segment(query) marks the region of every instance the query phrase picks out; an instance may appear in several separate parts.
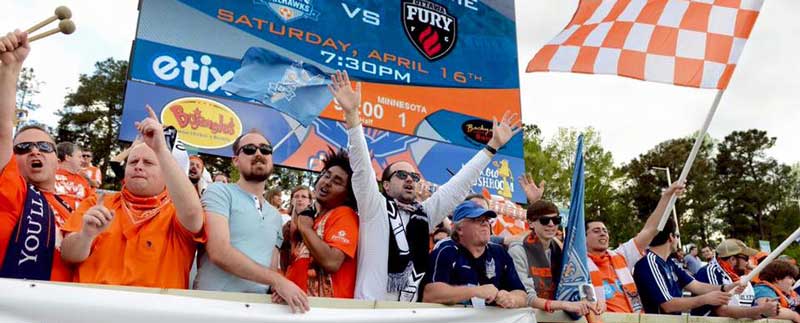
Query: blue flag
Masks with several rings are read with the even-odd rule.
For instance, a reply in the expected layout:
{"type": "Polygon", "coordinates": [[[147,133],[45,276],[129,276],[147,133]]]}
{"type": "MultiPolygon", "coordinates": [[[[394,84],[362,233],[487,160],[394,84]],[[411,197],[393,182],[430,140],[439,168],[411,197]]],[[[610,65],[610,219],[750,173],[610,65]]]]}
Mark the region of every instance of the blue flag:
{"type": "Polygon", "coordinates": [[[587,264],[587,255],[584,212],[584,190],[585,186],[583,146],[583,134],[578,139],[571,190],[571,199],[564,243],[563,247],[562,272],[559,284],[556,291],[556,300],[567,301],[577,301],[581,299],[580,291],[582,286],[591,285],[591,281],[587,264]]]}
{"type": "Polygon", "coordinates": [[[225,91],[246,98],[260,102],[292,117],[304,126],[308,126],[313,120],[317,118],[333,98],[327,88],[330,81],[325,73],[315,66],[292,60],[263,48],[251,47],[242,59],[241,67],[235,72],[233,79],[221,88],[225,91]]]}

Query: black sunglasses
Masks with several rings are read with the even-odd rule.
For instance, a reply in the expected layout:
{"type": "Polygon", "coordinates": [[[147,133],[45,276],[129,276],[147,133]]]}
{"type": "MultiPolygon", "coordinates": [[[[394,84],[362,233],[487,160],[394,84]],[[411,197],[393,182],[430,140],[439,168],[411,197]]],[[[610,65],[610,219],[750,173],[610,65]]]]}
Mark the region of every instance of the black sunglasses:
{"type": "Polygon", "coordinates": [[[409,172],[402,170],[398,170],[391,173],[390,179],[393,176],[398,176],[396,177],[402,180],[406,180],[410,175],[414,182],[420,182],[421,178],[420,174],[415,172],[409,172]]]}
{"type": "Polygon", "coordinates": [[[81,156],[84,158],[90,158],[93,156],[91,155],[85,154],[81,156]]]}
{"type": "Polygon", "coordinates": [[[547,225],[551,222],[555,225],[560,225],[561,223],[561,217],[559,216],[556,216],[552,217],[542,217],[538,219],[538,222],[542,225],[547,225]]]}
{"type": "Polygon", "coordinates": [[[253,155],[258,151],[263,155],[271,155],[273,151],[271,145],[267,144],[256,145],[254,144],[248,144],[239,148],[236,154],[243,153],[248,156],[253,155]]]}
{"type": "Polygon", "coordinates": [[[39,141],[37,142],[22,142],[17,144],[13,146],[13,150],[14,154],[19,155],[30,153],[35,146],[40,152],[45,153],[53,153],[55,150],[55,146],[53,143],[44,141],[39,141]]]}

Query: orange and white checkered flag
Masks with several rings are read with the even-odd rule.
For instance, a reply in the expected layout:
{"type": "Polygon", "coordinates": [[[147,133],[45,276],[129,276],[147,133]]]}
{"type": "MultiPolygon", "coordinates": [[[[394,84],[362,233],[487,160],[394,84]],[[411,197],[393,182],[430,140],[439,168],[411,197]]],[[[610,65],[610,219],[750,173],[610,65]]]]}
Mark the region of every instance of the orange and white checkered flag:
{"type": "Polygon", "coordinates": [[[643,80],[700,88],[723,89],[727,87],[742,51],[758,16],[763,0],[581,0],[573,19],[564,30],[538,52],[528,65],[527,72],[554,71],[599,74],[611,74],[643,80]]]}

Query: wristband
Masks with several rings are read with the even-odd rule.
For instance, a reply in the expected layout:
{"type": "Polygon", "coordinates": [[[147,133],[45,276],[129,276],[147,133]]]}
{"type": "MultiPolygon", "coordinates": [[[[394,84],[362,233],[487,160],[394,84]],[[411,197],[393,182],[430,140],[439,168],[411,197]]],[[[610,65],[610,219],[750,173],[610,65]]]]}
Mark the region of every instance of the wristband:
{"type": "Polygon", "coordinates": [[[484,148],[489,152],[494,155],[497,154],[497,150],[494,148],[488,145],[487,144],[484,148]]]}

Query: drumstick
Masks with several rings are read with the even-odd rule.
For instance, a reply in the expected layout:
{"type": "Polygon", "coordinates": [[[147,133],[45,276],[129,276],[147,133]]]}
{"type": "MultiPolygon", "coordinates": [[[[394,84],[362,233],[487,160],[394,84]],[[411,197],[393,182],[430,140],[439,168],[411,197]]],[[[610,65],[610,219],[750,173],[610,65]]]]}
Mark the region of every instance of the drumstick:
{"type": "Polygon", "coordinates": [[[51,29],[43,33],[35,35],[29,38],[29,43],[58,33],[70,34],[74,32],[76,28],[74,23],[69,19],[65,19],[60,22],[58,28],[51,29]]]}
{"type": "Polygon", "coordinates": [[[71,18],[72,14],[70,9],[65,6],[60,6],[55,9],[54,15],[33,26],[25,32],[29,34],[41,28],[57,19],[62,20],[71,18]]]}

